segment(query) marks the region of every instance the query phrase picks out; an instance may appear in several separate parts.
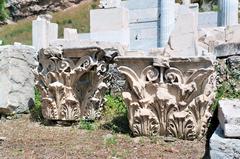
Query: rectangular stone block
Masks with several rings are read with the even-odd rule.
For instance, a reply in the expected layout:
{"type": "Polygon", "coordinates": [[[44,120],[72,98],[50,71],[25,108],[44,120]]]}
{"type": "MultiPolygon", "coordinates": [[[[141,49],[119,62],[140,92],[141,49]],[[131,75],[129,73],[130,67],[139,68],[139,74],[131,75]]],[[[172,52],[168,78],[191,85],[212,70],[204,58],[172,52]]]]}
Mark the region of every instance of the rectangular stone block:
{"type": "Polygon", "coordinates": [[[128,46],[130,45],[130,36],[129,29],[122,29],[118,31],[110,31],[96,32],[90,33],[91,40],[94,41],[110,42],[115,43],[120,43],[121,45],[128,46]]]}
{"type": "Polygon", "coordinates": [[[240,158],[240,140],[238,139],[234,139],[224,138],[223,130],[219,127],[215,130],[215,131],[210,140],[210,158],[215,159],[235,159],[240,158]]]}
{"type": "Polygon", "coordinates": [[[77,29],[68,28],[64,28],[64,39],[77,39],[78,37],[77,29]]]}
{"type": "Polygon", "coordinates": [[[126,28],[128,28],[129,21],[128,14],[128,9],[122,8],[109,8],[107,9],[101,9],[91,10],[90,13],[90,31],[91,33],[98,32],[115,31],[120,30],[126,28]]]}
{"type": "Polygon", "coordinates": [[[47,46],[47,36],[46,29],[47,25],[46,27],[46,21],[38,20],[34,20],[32,23],[32,43],[36,50],[40,50],[38,49],[43,48],[47,46]]]}
{"type": "Polygon", "coordinates": [[[157,21],[152,21],[154,22],[138,23],[130,24],[130,49],[133,50],[139,50],[147,52],[152,48],[157,48],[159,39],[158,38],[158,25],[157,21]]]}
{"type": "Polygon", "coordinates": [[[47,23],[47,33],[48,43],[49,43],[58,39],[58,24],[54,23],[47,23]]]}
{"type": "Polygon", "coordinates": [[[143,8],[145,9],[141,9],[129,10],[129,15],[130,23],[148,22],[155,21],[159,20],[159,9],[157,8],[143,8]]]}
{"type": "Polygon", "coordinates": [[[228,99],[219,101],[218,117],[221,127],[222,128],[224,132],[224,136],[227,137],[235,137],[239,138],[240,136],[240,101],[239,99],[233,100],[226,100],[228,99]]]}
{"type": "Polygon", "coordinates": [[[178,9],[175,25],[175,27],[172,32],[170,36],[168,46],[169,44],[169,48],[167,48],[167,53],[168,51],[170,55],[174,57],[194,57],[198,55],[197,41],[198,37],[197,25],[196,14],[194,11],[187,6],[180,6],[178,9]]]}
{"type": "Polygon", "coordinates": [[[78,38],[79,40],[83,40],[90,41],[91,38],[90,33],[80,33],[79,35],[78,33],[78,38]]]}
{"type": "Polygon", "coordinates": [[[139,9],[154,8],[158,8],[160,4],[159,0],[146,0],[148,1],[144,0],[128,0],[128,9],[130,10],[139,9]]]}
{"type": "Polygon", "coordinates": [[[198,13],[198,28],[202,28],[213,27],[217,27],[217,18],[218,14],[217,16],[218,13],[216,12],[210,11],[212,12],[202,12],[198,13]]]}
{"type": "Polygon", "coordinates": [[[48,20],[40,17],[38,17],[38,19],[33,21],[32,24],[32,43],[36,50],[41,50],[39,49],[48,47],[50,42],[57,40],[58,36],[58,25],[54,23],[52,23],[48,20]]]}
{"type": "Polygon", "coordinates": [[[33,106],[34,98],[34,77],[32,71],[36,65],[36,61],[34,57],[35,55],[35,50],[29,46],[25,46],[20,45],[16,46],[1,46],[0,49],[0,106],[0,114],[10,114],[14,112],[17,113],[22,113],[28,111],[29,106],[33,106]]]}

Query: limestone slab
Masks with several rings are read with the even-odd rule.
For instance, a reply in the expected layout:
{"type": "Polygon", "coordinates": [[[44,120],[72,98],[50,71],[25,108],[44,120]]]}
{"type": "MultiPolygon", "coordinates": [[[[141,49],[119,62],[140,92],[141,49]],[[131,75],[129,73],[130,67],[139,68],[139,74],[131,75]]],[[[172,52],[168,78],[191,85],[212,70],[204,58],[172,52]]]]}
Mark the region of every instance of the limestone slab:
{"type": "Polygon", "coordinates": [[[240,137],[240,100],[236,99],[237,100],[229,100],[225,99],[227,100],[222,100],[219,102],[218,117],[221,127],[224,131],[224,136],[227,137],[240,137]]]}
{"type": "Polygon", "coordinates": [[[121,6],[121,0],[100,0],[100,2],[99,7],[102,8],[120,8],[121,6]]]}
{"type": "Polygon", "coordinates": [[[35,52],[33,48],[28,46],[17,45],[19,46],[4,46],[0,47],[0,104],[0,114],[10,114],[14,112],[19,113],[28,112],[29,106],[33,106],[34,94],[34,78],[32,70],[36,64],[35,57],[34,59],[35,52]]]}
{"type": "Polygon", "coordinates": [[[36,50],[41,50],[39,49],[48,47],[50,42],[57,40],[58,36],[58,24],[52,23],[50,22],[51,18],[51,16],[47,15],[43,15],[45,16],[40,16],[35,20],[32,23],[32,43],[36,50]]]}
{"type": "Polygon", "coordinates": [[[223,130],[219,127],[217,129],[212,136],[210,140],[210,157],[213,159],[227,159],[240,158],[240,140],[238,139],[234,139],[224,138],[223,130]]]}
{"type": "Polygon", "coordinates": [[[128,20],[128,10],[124,8],[110,8],[108,9],[101,9],[91,10],[90,13],[90,31],[91,33],[96,32],[116,31],[120,30],[124,28],[128,28],[129,21],[128,20]]]}
{"type": "Polygon", "coordinates": [[[176,20],[175,27],[170,36],[167,48],[166,50],[171,56],[176,57],[193,57],[197,55],[198,55],[197,49],[197,45],[196,44],[198,35],[197,28],[196,14],[190,8],[185,6],[181,6],[178,10],[176,20]]]}
{"type": "Polygon", "coordinates": [[[78,37],[77,29],[68,28],[64,28],[64,39],[77,39],[78,37]]]}
{"type": "Polygon", "coordinates": [[[218,57],[226,57],[236,55],[240,55],[240,43],[228,43],[224,44],[221,44],[215,47],[214,48],[214,54],[218,57]]]}
{"type": "Polygon", "coordinates": [[[198,13],[198,28],[202,28],[213,27],[217,27],[217,14],[219,13],[212,11],[210,12],[202,12],[198,13]]]}

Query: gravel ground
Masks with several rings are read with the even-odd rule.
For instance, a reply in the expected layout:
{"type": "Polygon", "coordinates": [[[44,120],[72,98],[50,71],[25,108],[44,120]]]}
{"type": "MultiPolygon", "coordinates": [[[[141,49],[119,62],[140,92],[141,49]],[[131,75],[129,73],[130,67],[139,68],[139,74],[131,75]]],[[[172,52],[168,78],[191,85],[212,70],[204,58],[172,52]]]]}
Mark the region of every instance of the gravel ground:
{"type": "Polygon", "coordinates": [[[122,158],[137,159],[137,158],[142,159],[146,158],[155,159],[198,159],[204,157],[206,140],[196,141],[190,141],[176,140],[172,142],[164,142],[167,140],[162,137],[141,137],[133,138],[128,134],[123,134],[113,133],[109,130],[103,130],[99,129],[95,130],[84,130],[80,129],[76,126],[65,127],[59,126],[45,126],[37,122],[31,122],[29,115],[23,115],[21,118],[12,120],[0,120],[0,159],[75,159],[82,159],[87,158],[92,159],[96,158],[103,159],[109,158],[110,159],[122,158]]]}

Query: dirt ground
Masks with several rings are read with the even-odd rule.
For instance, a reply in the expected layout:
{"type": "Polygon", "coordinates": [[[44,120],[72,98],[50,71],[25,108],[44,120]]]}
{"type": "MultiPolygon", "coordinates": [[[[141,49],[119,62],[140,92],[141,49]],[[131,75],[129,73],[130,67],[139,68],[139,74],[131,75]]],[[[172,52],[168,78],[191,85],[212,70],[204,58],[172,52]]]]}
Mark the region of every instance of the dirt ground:
{"type": "Polygon", "coordinates": [[[198,159],[203,157],[205,152],[205,140],[199,141],[190,141],[176,140],[173,142],[165,142],[163,137],[142,137],[134,138],[127,134],[119,134],[113,133],[109,130],[103,130],[99,129],[95,130],[86,130],[80,129],[76,126],[62,127],[64,126],[45,126],[37,122],[32,122],[29,117],[29,115],[25,115],[20,118],[12,120],[0,120],[0,159],[86,159],[84,158],[92,159],[96,158],[103,159],[115,159],[119,158],[140,159],[148,158],[153,159],[198,159]]]}

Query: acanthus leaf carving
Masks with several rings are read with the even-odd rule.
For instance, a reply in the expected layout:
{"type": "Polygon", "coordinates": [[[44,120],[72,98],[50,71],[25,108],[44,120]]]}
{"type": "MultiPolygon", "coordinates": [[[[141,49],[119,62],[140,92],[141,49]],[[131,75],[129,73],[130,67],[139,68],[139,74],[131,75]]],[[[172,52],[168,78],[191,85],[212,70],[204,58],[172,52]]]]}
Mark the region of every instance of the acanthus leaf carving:
{"type": "MultiPolygon", "coordinates": [[[[87,48],[79,49],[81,56],[76,55],[76,57],[68,56],[67,49],[63,54],[63,50],[59,48],[50,47],[50,48],[40,50],[38,55],[39,61],[39,67],[34,71],[35,77],[35,81],[36,87],[40,90],[42,97],[42,111],[43,115],[46,119],[53,120],[67,120],[72,121],[78,120],[81,118],[89,118],[94,119],[100,116],[100,111],[102,106],[104,102],[103,98],[104,92],[109,88],[104,82],[105,78],[107,78],[107,63],[105,63],[104,59],[106,52],[98,48],[87,48]]],[[[70,52],[71,55],[71,49],[70,52]]]]}
{"type": "Polygon", "coordinates": [[[179,138],[192,140],[196,138],[201,138],[206,132],[208,118],[211,116],[210,107],[214,98],[215,82],[213,64],[207,59],[203,59],[199,64],[199,60],[192,60],[188,63],[174,59],[169,58],[169,64],[159,65],[150,64],[153,60],[150,58],[143,59],[131,58],[128,59],[124,58],[122,62],[120,56],[117,60],[119,67],[119,71],[125,75],[128,81],[130,88],[123,93],[123,97],[128,108],[129,125],[134,135],[157,135],[178,137],[179,138]],[[131,60],[139,60],[142,59],[142,64],[137,67],[130,64],[132,64],[131,60]],[[193,62],[198,61],[198,65],[193,62]]]}

